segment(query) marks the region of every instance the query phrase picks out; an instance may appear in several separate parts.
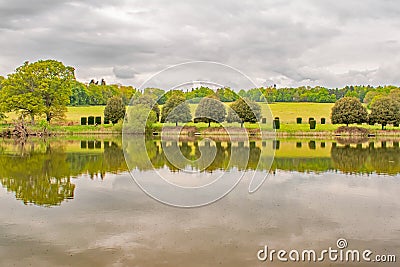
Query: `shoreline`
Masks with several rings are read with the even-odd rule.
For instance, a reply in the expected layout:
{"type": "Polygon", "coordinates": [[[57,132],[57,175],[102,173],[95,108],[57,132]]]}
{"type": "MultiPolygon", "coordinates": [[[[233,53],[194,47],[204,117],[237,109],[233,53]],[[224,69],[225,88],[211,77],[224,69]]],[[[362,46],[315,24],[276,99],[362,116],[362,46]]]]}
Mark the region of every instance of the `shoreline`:
{"type": "MultiPolygon", "coordinates": [[[[338,132],[337,129],[333,130],[301,130],[303,129],[286,131],[282,129],[276,131],[256,128],[252,127],[243,128],[237,127],[212,127],[208,128],[192,126],[186,126],[180,127],[168,126],[161,129],[157,127],[151,131],[150,136],[168,135],[173,136],[178,134],[184,136],[208,137],[223,136],[238,136],[249,135],[250,137],[263,138],[280,137],[284,138],[297,137],[323,137],[327,138],[344,137],[368,138],[383,137],[396,137],[400,138],[400,129],[389,129],[385,130],[369,129],[355,126],[349,127],[344,131],[338,132]],[[353,129],[363,129],[365,132],[354,132],[353,129]]],[[[72,126],[56,126],[52,129],[41,130],[35,127],[28,126],[22,137],[38,137],[43,138],[47,137],[93,135],[122,135],[122,130],[118,129],[113,129],[112,127],[90,128],[86,127],[82,129],[72,126]]],[[[19,134],[14,132],[14,129],[8,125],[4,128],[4,124],[2,128],[0,125],[0,137],[5,138],[19,137],[19,134]]]]}

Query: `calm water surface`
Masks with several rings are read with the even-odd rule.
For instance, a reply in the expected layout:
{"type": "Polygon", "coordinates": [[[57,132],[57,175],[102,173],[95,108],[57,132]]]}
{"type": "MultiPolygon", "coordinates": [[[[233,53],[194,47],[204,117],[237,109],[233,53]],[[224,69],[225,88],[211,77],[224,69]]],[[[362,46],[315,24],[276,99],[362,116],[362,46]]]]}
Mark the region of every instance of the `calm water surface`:
{"type": "MultiPolygon", "coordinates": [[[[265,245],[275,249],[323,249],[336,246],[337,238],[346,238],[351,249],[369,249],[382,254],[395,254],[400,261],[400,149],[398,140],[361,140],[358,144],[343,140],[269,140],[246,143],[216,140],[216,158],[204,172],[211,173],[228,171],[232,166],[242,171],[255,170],[269,174],[268,179],[255,194],[248,194],[249,179],[245,179],[225,198],[205,207],[190,209],[174,208],[157,202],[142,192],[130,176],[125,162],[121,139],[108,137],[91,138],[81,140],[57,139],[44,141],[31,139],[24,143],[8,140],[0,140],[0,266],[264,266],[290,265],[277,262],[258,262],[256,252],[265,245]],[[228,165],[230,151],[249,152],[249,162],[245,164],[240,160],[228,165]],[[270,170],[267,161],[272,149],[276,154],[270,170]]],[[[183,175],[164,157],[160,140],[148,140],[145,147],[154,167],[166,173],[183,175]]],[[[197,159],[202,144],[199,140],[189,140],[168,145],[178,146],[187,159],[197,159]]],[[[145,174],[148,170],[142,159],[145,155],[133,155],[133,164],[145,174]]],[[[399,266],[389,262],[378,266],[399,266]]],[[[318,266],[332,266],[329,261],[318,266]]],[[[292,266],[304,266],[293,262],[292,266]]],[[[130,152],[135,151],[134,142],[130,152]]]]}

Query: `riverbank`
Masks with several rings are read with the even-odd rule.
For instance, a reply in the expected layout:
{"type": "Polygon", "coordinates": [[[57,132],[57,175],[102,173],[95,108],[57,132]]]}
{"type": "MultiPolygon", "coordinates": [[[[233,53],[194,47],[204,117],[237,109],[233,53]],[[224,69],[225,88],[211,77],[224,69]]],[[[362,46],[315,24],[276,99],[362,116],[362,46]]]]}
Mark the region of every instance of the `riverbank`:
{"type": "MultiPolygon", "coordinates": [[[[315,130],[309,128],[309,124],[281,124],[281,128],[275,131],[269,126],[261,124],[245,124],[242,129],[238,123],[224,124],[223,127],[218,124],[211,124],[211,128],[205,123],[189,123],[182,127],[177,127],[173,124],[164,124],[156,123],[151,131],[151,135],[159,135],[162,133],[166,135],[175,135],[179,133],[183,135],[213,136],[240,135],[248,134],[252,136],[266,137],[266,138],[275,136],[280,137],[319,137],[352,136],[383,137],[387,136],[400,137],[400,128],[389,126],[383,131],[379,125],[361,125],[351,127],[347,130],[338,131],[345,126],[341,125],[331,125],[333,124],[317,125],[315,130]],[[350,129],[362,129],[362,131],[355,132],[350,129]]],[[[35,125],[26,125],[27,136],[40,136],[91,135],[121,135],[123,127],[122,122],[115,125],[51,125],[45,128],[35,125]]],[[[14,130],[15,126],[11,124],[4,124],[0,126],[0,136],[5,137],[10,137],[14,130]]]]}

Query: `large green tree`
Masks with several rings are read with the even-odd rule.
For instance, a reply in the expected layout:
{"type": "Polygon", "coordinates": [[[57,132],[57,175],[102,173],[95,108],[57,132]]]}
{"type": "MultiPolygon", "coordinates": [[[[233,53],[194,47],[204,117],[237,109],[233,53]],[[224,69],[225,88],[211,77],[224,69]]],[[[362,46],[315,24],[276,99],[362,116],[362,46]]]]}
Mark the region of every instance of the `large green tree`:
{"type": "Polygon", "coordinates": [[[146,104],[136,104],[136,105],[128,107],[127,114],[127,119],[124,125],[124,133],[138,133],[143,134],[148,133],[152,128],[153,123],[156,121],[156,115],[154,111],[146,104]]]}
{"type": "Polygon", "coordinates": [[[109,99],[105,108],[104,113],[104,119],[108,121],[110,121],[114,124],[118,122],[120,120],[124,118],[126,110],[126,108],[123,102],[121,97],[116,96],[109,99]]]}
{"type": "Polygon", "coordinates": [[[362,104],[358,98],[354,97],[344,97],[336,102],[332,109],[331,116],[331,120],[333,124],[344,124],[348,125],[354,123],[362,123],[367,121],[367,117],[368,115],[367,110],[362,104]]]}
{"type": "Polygon", "coordinates": [[[3,103],[2,90],[5,79],[3,76],[0,76],[0,104],[1,102],[0,109],[0,120],[4,120],[2,119],[6,118],[5,113],[4,115],[5,110],[4,105],[1,103],[3,103]]]}
{"type": "Polygon", "coordinates": [[[369,121],[372,123],[377,123],[382,125],[382,131],[387,124],[391,124],[400,123],[400,102],[395,99],[395,98],[386,96],[388,97],[381,97],[374,100],[371,105],[371,113],[369,116],[369,121]]]}
{"type": "Polygon", "coordinates": [[[142,105],[143,105],[151,109],[155,114],[155,122],[159,121],[160,114],[160,110],[158,105],[157,102],[157,96],[152,94],[146,93],[145,93],[133,101],[133,106],[142,105]]]}
{"type": "Polygon", "coordinates": [[[213,122],[222,122],[225,120],[226,114],[226,110],[224,104],[215,96],[207,96],[209,97],[202,98],[197,107],[195,113],[195,118],[201,121],[208,123],[208,127],[210,127],[210,123],[213,122]]]}
{"type": "Polygon", "coordinates": [[[240,122],[242,128],[244,122],[249,122],[254,123],[259,121],[261,117],[261,109],[260,105],[254,102],[249,100],[245,100],[244,98],[240,98],[230,105],[230,108],[228,112],[227,121],[230,122],[240,122]]]}
{"type": "Polygon", "coordinates": [[[189,106],[185,101],[184,97],[178,94],[173,94],[166,102],[162,109],[161,122],[174,122],[178,127],[178,122],[187,122],[191,120],[192,118],[189,106]]]}
{"type": "Polygon", "coordinates": [[[13,111],[20,112],[24,115],[29,115],[34,123],[34,116],[44,114],[48,123],[54,118],[61,118],[65,115],[66,107],[70,101],[71,89],[74,79],[74,68],[66,66],[61,62],[54,60],[41,60],[33,63],[26,62],[21,66],[16,69],[15,73],[10,74],[5,81],[3,90],[3,103],[7,111],[13,111]]]}

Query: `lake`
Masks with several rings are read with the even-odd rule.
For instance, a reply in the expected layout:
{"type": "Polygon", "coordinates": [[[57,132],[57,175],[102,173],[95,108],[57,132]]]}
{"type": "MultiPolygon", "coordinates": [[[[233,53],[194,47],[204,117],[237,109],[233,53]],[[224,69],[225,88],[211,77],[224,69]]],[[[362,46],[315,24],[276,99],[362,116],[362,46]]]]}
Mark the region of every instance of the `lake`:
{"type": "MultiPolygon", "coordinates": [[[[309,263],[262,262],[257,259],[257,252],[267,245],[271,249],[299,250],[308,249],[322,250],[329,247],[336,247],[338,239],[345,238],[350,249],[369,250],[382,255],[394,254],[400,257],[400,154],[399,140],[392,139],[336,140],[314,139],[238,140],[231,142],[221,138],[206,140],[191,138],[177,141],[148,138],[142,146],[134,139],[126,144],[121,138],[109,136],[93,137],[30,139],[24,142],[4,139],[0,141],[0,266],[261,266],[309,266],[309,263]],[[206,183],[216,175],[223,173],[254,173],[268,176],[256,192],[250,194],[248,190],[251,179],[245,175],[231,192],[218,201],[198,208],[180,208],[163,204],[144,193],[127,170],[132,170],[144,177],[154,170],[183,186],[206,183]],[[170,162],[163,151],[174,146],[184,157],[192,162],[204,155],[214,153],[211,161],[204,165],[200,160],[196,165],[183,163],[183,171],[170,162]],[[185,171],[200,169],[204,175],[197,179],[189,179],[185,171]],[[125,161],[124,150],[128,157],[129,169],[125,161]]],[[[336,263],[342,266],[364,266],[365,263],[336,263]]],[[[326,261],[317,264],[323,266],[332,266],[332,262],[326,261]]],[[[397,263],[386,263],[381,266],[397,266],[397,263]]]]}

